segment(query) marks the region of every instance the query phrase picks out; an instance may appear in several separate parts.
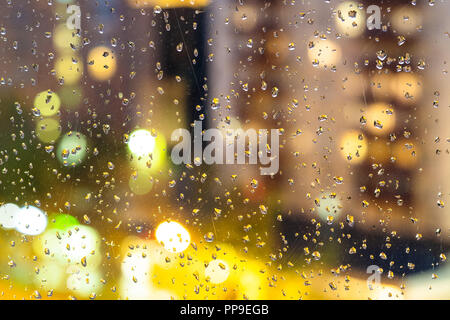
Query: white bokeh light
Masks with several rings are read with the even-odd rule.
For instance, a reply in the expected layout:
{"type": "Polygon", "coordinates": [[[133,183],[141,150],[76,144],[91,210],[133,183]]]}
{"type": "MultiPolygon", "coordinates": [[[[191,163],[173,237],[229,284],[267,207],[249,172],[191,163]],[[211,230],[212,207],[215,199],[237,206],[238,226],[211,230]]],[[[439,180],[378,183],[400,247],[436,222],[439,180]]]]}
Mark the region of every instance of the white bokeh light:
{"type": "Polygon", "coordinates": [[[0,207],[0,224],[3,228],[8,229],[13,229],[16,227],[16,223],[18,212],[19,214],[20,209],[17,205],[10,203],[8,203],[1,206],[0,207]]]}
{"type": "Polygon", "coordinates": [[[16,216],[16,227],[15,225],[16,230],[24,234],[29,235],[38,235],[45,231],[47,224],[47,215],[40,209],[33,206],[28,206],[20,209],[16,216]]]}
{"type": "Polygon", "coordinates": [[[135,131],[131,134],[129,139],[128,146],[131,152],[136,156],[140,157],[151,154],[155,148],[156,142],[156,138],[152,136],[150,132],[144,129],[139,130],[135,131]]]}
{"type": "Polygon", "coordinates": [[[190,234],[182,225],[177,222],[171,221],[165,221],[158,226],[155,233],[157,241],[162,244],[165,249],[170,252],[177,253],[181,252],[186,250],[190,243],[190,234]]]}

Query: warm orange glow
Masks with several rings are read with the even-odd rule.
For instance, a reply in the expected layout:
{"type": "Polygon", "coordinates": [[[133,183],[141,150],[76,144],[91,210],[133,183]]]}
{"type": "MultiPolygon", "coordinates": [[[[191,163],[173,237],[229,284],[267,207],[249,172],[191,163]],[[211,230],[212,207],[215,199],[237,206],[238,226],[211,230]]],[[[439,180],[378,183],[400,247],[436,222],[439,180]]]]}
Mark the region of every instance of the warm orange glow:
{"type": "Polygon", "coordinates": [[[348,160],[353,164],[361,162],[364,160],[367,154],[367,143],[363,134],[357,131],[351,131],[344,134],[341,139],[340,146],[341,153],[344,158],[348,160]]]}
{"type": "Polygon", "coordinates": [[[87,64],[90,76],[99,81],[105,81],[111,78],[114,74],[116,72],[117,64],[116,56],[110,48],[100,46],[91,50],[88,54],[87,64]]]}
{"type": "Polygon", "coordinates": [[[367,123],[366,125],[366,129],[373,134],[377,135],[384,134],[388,134],[394,129],[396,117],[393,108],[387,104],[383,103],[374,103],[368,107],[364,115],[366,118],[367,123]]]}

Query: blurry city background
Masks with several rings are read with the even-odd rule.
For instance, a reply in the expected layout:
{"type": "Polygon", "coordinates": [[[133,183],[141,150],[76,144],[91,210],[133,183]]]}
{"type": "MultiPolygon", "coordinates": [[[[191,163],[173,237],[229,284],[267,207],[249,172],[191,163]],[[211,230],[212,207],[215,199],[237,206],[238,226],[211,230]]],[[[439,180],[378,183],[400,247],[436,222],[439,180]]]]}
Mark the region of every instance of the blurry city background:
{"type": "Polygon", "coordinates": [[[448,0],[337,1],[271,0],[79,0],[3,0],[0,5],[0,260],[0,299],[396,299],[449,298],[450,270],[445,259],[449,249],[450,216],[448,204],[450,193],[449,141],[450,83],[448,72],[450,29],[448,0]],[[231,129],[280,129],[280,171],[274,176],[260,176],[258,165],[174,165],[170,158],[172,148],[171,133],[179,127],[193,131],[194,120],[202,120],[204,129],[217,128],[226,133],[231,129]],[[381,27],[369,30],[367,8],[373,4],[380,8],[381,27]]]}

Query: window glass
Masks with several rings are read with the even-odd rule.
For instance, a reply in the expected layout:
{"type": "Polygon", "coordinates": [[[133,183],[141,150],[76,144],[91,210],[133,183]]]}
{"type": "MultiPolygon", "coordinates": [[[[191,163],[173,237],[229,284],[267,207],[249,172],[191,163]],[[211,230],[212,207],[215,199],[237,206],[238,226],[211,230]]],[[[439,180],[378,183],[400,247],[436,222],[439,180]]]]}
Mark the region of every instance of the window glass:
{"type": "Polygon", "coordinates": [[[4,0],[0,5],[0,290],[5,299],[350,299],[408,299],[449,298],[450,270],[445,259],[449,246],[450,151],[448,49],[449,38],[448,1],[386,0],[382,1],[220,0],[66,0],[30,1],[4,0]]]}

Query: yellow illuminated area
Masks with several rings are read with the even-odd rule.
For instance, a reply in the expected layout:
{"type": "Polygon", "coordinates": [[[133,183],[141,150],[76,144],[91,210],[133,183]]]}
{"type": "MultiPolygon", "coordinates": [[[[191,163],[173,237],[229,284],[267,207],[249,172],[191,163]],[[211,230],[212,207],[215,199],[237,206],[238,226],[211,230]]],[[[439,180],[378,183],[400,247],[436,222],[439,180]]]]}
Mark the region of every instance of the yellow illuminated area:
{"type": "MultiPolygon", "coordinates": [[[[146,257],[152,257],[152,286],[160,290],[168,290],[176,297],[184,297],[188,299],[194,299],[201,293],[210,295],[216,299],[259,299],[263,297],[272,299],[282,297],[282,292],[274,288],[269,289],[264,264],[254,259],[250,259],[239,253],[239,249],[224,243],[217,243],[210,246],[193,242],[182,254],[168,253],[165,249],[147,245],[151,249],[146,252],[146,257]],[[190,287],[200,284],[206,289],[198,292],[189,290],[190,287]],[[163,277],[168,273],[172,277],[163,277]],[[181,282],[184,285],[176,285],[181,282]]],[[[288,287],[284,292],[289,294],[297,292],[305,287],[301,283],[288,287]]],[[[127,255],[137,249],[136,241],[130,246],[133,250],[128,250],[127,255]]]]}
{"type": "Polygon", "coordinates": [[[82,225],[76,225],[63,228],[49,228],[34,245],[35,252],[44,258],[52,260],[61,265],[66,266],[72,265],[79,266],[89,266],[91,269],[97,267],[101,261],[99,236],[97,231],[91,227],[82,225]],[[53,254],[49,256],[45,253],[47,248],[53,254]]]}
{"type": "Polygon", "coordinates": [[[336,16],[335,20],[338,31],[349,37],[355,37],[361,35],[365,31],[366,25],[366,15],[363,7],[360,7],[357,2],[351,1],[347,1],[339,4],[336,10],[336,16]]]}
{"type": "Polygon", "coordinates": [[[89,52],[87,58],[87,63],[90,76],[94,79],[100,81],[105,81],[111,78],[115,74],[117,67],[117,60],[116,56],[110,48],[102,46],[93,48],[89,52]]]}
{"type": "Polygon", "coordinates": [[[256,273],[249,271],[251,270],[246,270],[241,274],[239,281],[239,287],[243,298],[252,299],[261,299],[261,298],[266,290],[263,289],[264,285],[262,281],[261,276],[256,273]]]}
{"type": "Polygon", "coordinates": [[[67,224],[69,225],[60,224],[56,227],[51,226],[33,245],[34,250],[41,262],[40,270],[42,270],[36,280],[37,283],[47,289],[67,289],[86,299],[93,292],[100,289],[101,285],[100,281],[102,277],[99,267],[101,260],[100,238],[96,230],[88,226],[67,224]]]}
{"type": "Polygon", "coordinates": [[[75,55],[65,55],[56,59],[55,67],[57,78],[65,84],[71,85],[79,82],[83,73],[83,64],[79,57],[75,55]]]}
{"type": "Polygon", "coordinates": [[[166,260],[168,252],[164,249],[155,241],[130,236],[123,240],[121,247],[123,259],[121,262],[120,292],[124,299],[144,299],[165,300],[179,298],[167,288],[162,289],[155,286],[152,282],[152,278],[154,278],[154,269],[156,265],[167,265],[170,260],[166,260]]]}
{"type": "Polygon", "coordinates": [[[339,45],[330,40],[326,39],[313,39],[309,41],[307,51],[308,49],[308,56],[313,66],[320,67],[324,67],[330,68],[337,64],[341,57],[341,53],[339,45]]]}
{"type": "Polygon", "coordinates": [[[87,141],[86,137],[82,134],[78,132],[67,132],[61,139],[58,144],[57,149],[57,157],[60,162],[67,166],[75,166],[79,164],[83,161],[86,156],[87,150],[87,141]]]}
{"type": "Polygon", "coordinates": [[[390,285],[386,285],[378,284],[372,286],[371,298],[374,300],[404,300],[404,295],[402,291],[400,288],[390,285]]]}
{"type": "Polygon", "coordinates": [[[227,263],[225,261],[221,260],[213,260],[208,263],[208,265],[205,269],[205,276],[210,282],[215,284],[219,284],[227,280],[228,277],[230,273],[229,267],[227,263]]]}
{"type": "Polygon", "coordinates": [[[48,91],[43,91],[36,95],[35,99],[34,100],[34,108],[36,108],[37,109],[39,114],[43,116],[51,116],[56,114],[59,110],[61,102],[59,97],[57,93],[50,91],[52,90],[46,90],[48,91]]]}
{"type": "Polygon", "coordinates": [[[392,26],[397,32],[406,33],[406,34],[415,32],[421,27],[422,23],[422,16],[417,9],[412,8],[408,6],[402,6],[393,11],[391,19],[392,26]]]}
{"type": "Polygon", "coordinates": [[[189,7],[201,7],[205,6],[209,4],[210,0],[126,0],[131,7],[138,8],[153,7],[158,6],[162,8],[166,8],[189,7]]]}
{"type": "Polygon", "coordinates": [[[53,39],[55,47],[62,52],[71,52],[75,49],[79,47],[81,42],[81,37],[76,35],[74,31],[67,28],[66,24],[60,24],[55,27],[54,32],[53,39]]]}
{"type": "Polygon", "coordinates": [[[368,151],[366,139],[363,134],[357,131],[346,132],[341,138],[340,143],[340,149],[342,156],[346,159],[350,161],[350,163],[355,164],[364,161],[368,151]]]}
{"type": "Polygon", "coordinates": [[[43,261],[38,265],[39,271],[34,279],[34,283],[40,288],[47,290],[60,290],[62,291],[66,289],[65,281],[66,279],[66,270],[59,265],[55,263],[49,263],[49,261],[43,258],[43,261]]]}
{"type": "Polygon", "coordinates": [[[391,133],[394,128],[395,124],[395,118],[396,118],[393,107],[387,104],[383,103],[375,103],[369,106],[364,114],[367,122],[366,126],[367,130],[373,134],[378,135],[383,134],[387,134],[391,133]]]}
{"type": "Polygon", "coordinates": [[[167,251],[177,253],[182,252],[187,249],[190,243],[191,239],[189,232],[180,223],[173,221],[165,221],[160,224],[156,229],[155,236],[158,242],[162,244],[167,251]]]}
{"type": "Polygon", "coordinates": [[[53,142],[57,140],[61,133],[61,127],[58,119],[52,118],[45,118],[36,122],[36,134],[40,141],[44,142],[45,143],[49,143],[53,142]]]}
{"type": "Polygon", "coordinates": [[[68,277],[66,281],[66,287],[73,292],[78,295],[84,298],[87,298],[91,296],[92,292],[98,291],[103,285],[101,281],[103,277],[100,271],[95,268],[88,268],[81,266],[71,266],[67,268],[68,277]]]}

